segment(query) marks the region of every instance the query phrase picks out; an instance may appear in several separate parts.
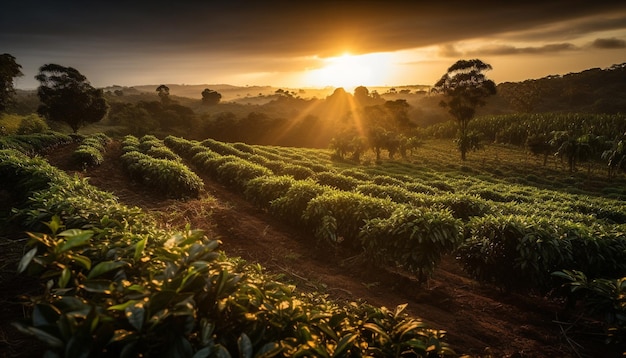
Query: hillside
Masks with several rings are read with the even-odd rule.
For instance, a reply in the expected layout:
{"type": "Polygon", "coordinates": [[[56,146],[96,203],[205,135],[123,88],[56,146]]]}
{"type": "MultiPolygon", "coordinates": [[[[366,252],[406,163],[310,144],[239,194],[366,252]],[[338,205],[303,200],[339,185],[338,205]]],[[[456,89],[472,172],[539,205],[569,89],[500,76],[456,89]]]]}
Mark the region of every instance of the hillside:
{"type": "MultiPolygon", "coordinates": [[[[218,238],[223,242],[222,249],[230,256],[241,257],[252,263],[259,263],[272,272],[297,285],[299,290],[322,292],[337,300],[362,300],[373,305],[391,307],[407,303],[409,313],[423,319],[428,326],[447,330],[449,343],[459,352],[476,355],[488,352],[499,357],[542,357],[547,356],[574,357],[581,353],[599,354],[599,350],[610,349],[588,332],[598,330],[599,321],[580,319],[575,327],[568,323],[575,313],[564,311],[559,302],[541,296],[495,290],[493,286],[482,284],[469,277],[452,256],[446,256],[426,285],[422,286],[410,275],[399,269],[377,269],[363,263],[352,262],[338,252],[318,246],[313,251],[310,243],[317,242],[312,233],[289,226],[275,217],[244,200],[241,194],[234,192],[207,175],[202,175],[204,194],[198,198],[181,201],[166,198],[163,194],[128,179],[119,159],[121,153],[120,142],[114,141],[108,145],[103,163],[100,167],[82,168],[76,165],[71,156],[77,144],[69,144],[45,155],[49,162],[73,175],[88,177],[91,184],[101,189],[115,194],[123,204],[139,206],[153,215],[167,227],[180,228],[187,224],[194,228],[206,230],[210,237],[218,238]],[[573,350],[572,343],[581,346],[573,350]]],[[[475,182],[481,182],[479,171],[489,171],[489,165],[495,165],[503,171],[499,158],[511,158],[516,153],[499,147],[467,163],[466,172],[471,171],[475,182]],[[485,167],[487,157],[490,164],[485,167]]],[[[435,156],[444,154],[440,143],[433,142],[422,147],[417,157],[422,163],[449,161],[435,156]]],[[[526,165],[535,166],[521,155],[507,170],[526,165]]],[[[3,311],[4,322],[15,318],[14,311],[3,311]]],[[[606,350],[604,357],[616,353],[606,350]]]]}

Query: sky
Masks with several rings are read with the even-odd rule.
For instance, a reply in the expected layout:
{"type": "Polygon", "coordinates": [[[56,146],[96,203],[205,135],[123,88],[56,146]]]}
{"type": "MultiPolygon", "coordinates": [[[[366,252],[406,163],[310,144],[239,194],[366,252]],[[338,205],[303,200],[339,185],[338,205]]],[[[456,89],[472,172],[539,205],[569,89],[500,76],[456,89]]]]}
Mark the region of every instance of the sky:
{"type": "Polygon", "coordinates": [[[626,1],[577,0],[543,1],[402,1],[326,1],[236,1],[165,0],[139,1],[92,0],[86,1],[13,0],[2,5],[0,13],[0,53],[13,54],[25,75],[16,79],[15,86],[22,89],[36,88],[39,84],[34,78],[40,66],[50,63],[77,68],[95,87],[159,84],[229,84],[241,86],[264,85],[287,88],[377,86],[432,85],[459,59],[480,59],[494,68],[486,75],[497,83],[560,75],[596,67],[603,68],[626,62],[626,1]]]}

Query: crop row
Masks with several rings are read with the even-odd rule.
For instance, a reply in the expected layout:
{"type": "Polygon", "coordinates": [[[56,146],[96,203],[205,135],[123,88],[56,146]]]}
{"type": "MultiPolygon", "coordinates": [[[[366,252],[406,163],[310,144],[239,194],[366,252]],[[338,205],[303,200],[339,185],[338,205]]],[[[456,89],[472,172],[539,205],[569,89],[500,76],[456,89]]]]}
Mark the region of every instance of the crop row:
{"type": "Polygon", "coordinates": [[[69,135],[57,132],[46,132],[45,133],[41,133],[14,135],[0,136],[0,149],[14,149],[26,154],[32,155],[64,145],[74,141],[73,137],[69,135]]]}
{"type": "Polygon", "coordinates": [[[569,195],[517,185],[499,185],[467,177],[443,180],[442,185],[401,174],[385,175],[354,168],[337,171],[327,164],[326,171],[309,171],[297,177],[284,171],[312,158],[307,151],[290,148],[252,147],[253,151],[241,151],[226,143],[211,141],[202,142],[225,154],[220,154],[199,143],[169,136],[164,143],[191,160],[196,168],[245,194],[248,199],[287,221],[314,232],[319,244],[324,242],[346,250],[361,250],[364,255],[381,264],[397,264],[424,279],[424,275],[431,272],[442,254],[456,252],[465,269],[476,278],[510,289],[536,289],[544,291],[559,285],[551,273],[561,269],[582,271],[589,277],[621,277],[626,275],[625,254],[626,236],[623,224],[626,212],[622,204],[611,200],[569,195]]]}
{"type": "Polygon", "coordinates": [[[30,234],[25,254],[17,267],[20,272],[40,278],[45,289],[28,297],[30,317],[16,325],[21,331],[44,341],[47,351],[46,356],[92,356],[115,357],[154,356],[189,357],[281,357],[304,356],[337,357],[394,356],[399,352],[413,356],[452,356],[453,352],[442,339],[445,332],[429,329],[420,321],[404,314],[404,305],[391,310],[358,303],[339,305],[318,294],[303,294],[263,273],[259,266],[228,258],[216,251],[220,242],[206,238],[202,232],[194,230],[178,232],[161,230],[141,210],[120,205],[111,194],[101,192],[82,179],[71,177],[39,158],[30,158],[16,151],[2,150],[0,154],[0,173],[7,178],[8,189],[22,195],[17,201],[23,203],[15,208],[14,224],[26,230],[34,229],[39,232],[30,234]],[[67,211],[76,205],[76,211],[67,211]]]}
{"type": "Polygon", "coordinates": [[[96,166],[101,164],[104,160],[103,154],[106,150],[106,147],[111,140],[105,133],[98,133],[97,134],[91,135],[83,139],[77,149],[72,154],[72,159],[77,163],[83,166],[96,166]]]}
{"type": "Polygon", "coordinates": [[[159,190],[173,197],[197,197],[204,186],[201,178],[200,178],[184,164],[183,164],[178,156],[162,145],[162,141],[147,136],[141,140],[131,136],[126,136],[122,142],[124,154],[120,158],[130,177],[134,180],[152,188],[159,190]],[[174,159],[167,159],[165,153],[172,153],[168,156],[174,159]]]}
{"type": "MultiPolygon", "coordinates": [[[[197,169],[240,192],[244,193],[252,201],[271,211],[286,221],[304,226],[314,232],[319,244],[327,244],[352,252],[360,252],[372,262],[386,266],[393,263],[415,274],[423,281],[433,270],[444,254],[452,252],[460,243],[460,222],[441,206],[431,209],[425,204],[420,207],[413,207],[393,202],[388,198],[377,198],[355,191],[340,190],[355,187],[360,180],[327,171],[316,173],[312,171],[306,179],[298,180],[284,171],[284,167],[292,168],[298,166],[293,164],[271,169],[259,163],[264,161],[256,159],[252,153],[247,153],[247,157],[255,162],[243,158],[233,151],[218,149],[227,154],[221,155],[203,145],[168,137],[164,142],[176,150],[186,154],[197,169]],[[398,218],[411,218],[412,222],[404,222],[398,218]]],[[[276,161],[269,160],[265,165],[276,161]]],[[[210,142],[215,150],[216,145],[210,142]]]]}

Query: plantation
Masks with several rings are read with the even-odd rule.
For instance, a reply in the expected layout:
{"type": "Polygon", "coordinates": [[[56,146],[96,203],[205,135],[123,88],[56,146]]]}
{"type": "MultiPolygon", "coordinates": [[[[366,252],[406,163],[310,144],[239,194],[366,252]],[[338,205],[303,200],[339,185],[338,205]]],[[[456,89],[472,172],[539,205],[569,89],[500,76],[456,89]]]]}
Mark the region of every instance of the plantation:
{"type": "MultiPolygon", "coordinates": [[[[451,293],[458,289],[473,297],[478,291],[494,300],[495,291],[507,300],[538,304],[549,314],[564,314],[567,299],[573,311],[589,317],[582,333],[560,333],[556,323],[551,338],[535,339],[527,350],[571,357],[578,351],[619,352],[618,344],[626,339],[622,288],[626,271],[626,233],[625,180],[619,176],[608,179],[602,169],[574,172],[541,165],[541,160],[508,145],[493,145],[459,165],[449,142],[430,140],[405,160],[376,162],[366,157],[361,164],[333,160],[331,151],[214,141],[194,141],[170,135],[162,140],[150,135],[141,137],[127,136],[110,144],[107,138],[82,140],[106,156],[86,166],[49,154],[65,171],[74,168],[92,180],[69,175],[40,157],[27,157],[48,147],[68,146],[69,140],[31,147],[18,137],[4,137],[0,174],[9,187],[6,201],[16,209],[2,213],[17,230],[32,232],[17,270],[40,279],[45,288],[29,295],[30,318],[17,326],[40,339],[52,353],[106,352],[110,356],[128,356],[167,351],[170,356],[436,356],[468,353],[481,356],[497,339],[469,343],[452,320],[442,322],[430,315],[428,326],[417,318],[427,313],[416,298],[427,294],[437,309],[447,305],[463,314],[463,297],[451,293]],[[243,228],[255,209],[271,223],[260,223],[241,245],[244,258],[255,258],[271,226],[285,227],[294,236],[268,243],[265,250],[282,252],[282,262],[265,261],[301,285],[291,286],[255,266],[223,254],[218,241],[188,225],[190,220],[215,218],[217,229],[226,251],[243,228]],[[373,288],[403,300],[383,309],[360,301],[355,287],[347,284],[348,297],[327,291],[329,285],[303,278],[303,272],[285,269],[291,254],[293,267],[323,257],[340,271],[363,271],[370,280],[356,274],[366,297],[373,288]],[[100,177],[113,167],[118,168],[127,187],[157,202],[170,198],[186,198],[177,204],[186,208],[179,219],[159,224],[149,213],[120,203],[117,197],[96,187],[116,186],[100,177]],[[201,210],[208,190],[215,191],[250,209],[228,218],[201,210]],[[465,271],[457,287],[442,287],[441,272],[459,271],[465,271]],[[597,341],[584,334],[584,329],[595,329],[603,338],[597,341]],[[571,341],[582,340],[586,346],[574,350],[571,341]],[[446,292],[446,296],[437,297],[435,287],[446,292]]],[[[508,346],[491,346],[497,356],[521,352],[523,343],[508,346]]],[[[541,314],[534,311],[531,322],[542,321],[541,314]]]]}

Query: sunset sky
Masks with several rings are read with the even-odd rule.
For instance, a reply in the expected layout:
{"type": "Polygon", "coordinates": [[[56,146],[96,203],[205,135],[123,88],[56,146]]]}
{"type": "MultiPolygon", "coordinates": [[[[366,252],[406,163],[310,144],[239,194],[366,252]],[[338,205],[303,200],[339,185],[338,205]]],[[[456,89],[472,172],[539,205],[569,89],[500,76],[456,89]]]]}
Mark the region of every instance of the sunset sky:
{"type": "Polygon", "coordinates": [[[546,1],[540,5],[529,1],[272,1],[103,1],[49,1],[19,0],[4,4],[0,13],[0,53],[10,53],[22,65],[24,76],[16,80],[17,88],[36,88],[38,84],[33,78],[42,64],[51,63],[74,67],[86,76],[94,86],[158,84],[202,84],[265,85],[294,88],[331,86],[338,87],[432,84],[458,59],[478,58],[492,65],[494,69],[486,75],[497,82],[516,81],[572,72],[626,62],[626,1],[546,1]]]}

